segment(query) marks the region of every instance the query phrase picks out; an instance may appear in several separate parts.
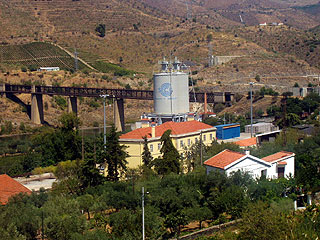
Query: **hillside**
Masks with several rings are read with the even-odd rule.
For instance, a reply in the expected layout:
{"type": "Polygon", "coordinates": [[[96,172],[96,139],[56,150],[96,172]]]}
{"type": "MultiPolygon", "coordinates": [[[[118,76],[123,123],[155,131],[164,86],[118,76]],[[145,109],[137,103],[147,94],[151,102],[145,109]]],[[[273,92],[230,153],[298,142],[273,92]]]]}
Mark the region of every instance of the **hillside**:
{"type": "MultiPolygon", "coordinates": [[[[0,76],[1,82],[55,84],[64,86],[115,87],[126,87],[152,89],[151,73],[159,68],[157,62],[165,56],[169,59],[175,56],[191,65],[192,77],[195,82],[196,90],[219,91],[233,91],[243,93],[248,92],[248,82],[255,81],[257,90],[263,86],[271,87],[280,92],[288,91],[296,81],[301,86],[306,86],[310,83],[318,84],[316,79],[307,75],[319,74],[318,26],[319,22],[315,13],[305,10],[308,5],[317,4],[311,0],[297,3],[293,1],[271,0],[264,1],[256,0],[247,0],[237,1],[233,0],[221,1],[196,0],[191,3],[180,0],[165,0],[161,1],[147,0],[98,0],[84,1],[60,0],[44,1],[16,0],[8,1],[0,0],[1,13],[0,44],[0,59],[3,64],[0,76]],[[97,69],[100,73],[84,71],[74,74],[61,72],[53,76],[49,74],[23,73],[17,70],[23,65],[55,65],[65,69],[71,69],[74,65],[74,58],[44,42],[56,43],[72,53],[76,47],[80,57],[97,69]],[[208,59],[209,51],[215,56],[237,56],[230,61],[220,65],[208,67],[208,59]],[[285,22],[285,27],[260,27],[247,25],[257,25],[260,21],[273,22],[285,22]],[[105,37],[99,36],[95,28],[100,24],[105,25],[105,37]],[[313,32],[301,30],[313,27],[313,32]],[[243,17],[244,23],[241,23],[239,15],[243,17]],[[37,46],[37,51],[31,46],[37,46]],[[15,68],[12,64],[19,64],[15,68]]],[[[127,118],[135,119],[144,111],[152,111],[150,103],[146,103],[143,108],[140,103],[127,101],[127,118]],[[137,106],[142,112],[133,111],[137,106]]],[[[54,123],[57,109],[53,107],[51,112],[46,113],[48,122],[54,123]]],[[[88,103],[97,117],[100,110],[94,108],[95,103],[88,103]]],[[[92,125],[96,117],[85,119],[86,125],[92,125]]],[[[80,107],[80,116],[89,110],[80,107]]],[[[25,115],[22,119],[28,121],[25,115]]]]}
{"type": "MultiPolygon", "coordinates": [[[[222,32],[231,28],[241,28],[240,14],[246,25],[257,25],[260,21],[275,22],[280,22],[305,29],[315,27],[320,23],[316,18],[314,14],[310,14],[300,9],[294,8],[295,4],[289,1],[234,0],[220,1],[199,0],[195,1],[169,0],[158,1],[150,0],[101,0],[83,1],[61,0],[44,1],[18,0],[6,1],[0,0],[0,4],[5,10],[0,15],[4,28],[0,28],[1,43],[21,43],[46,40],[59,44],[73,52],[75,47],[79,52],[79,56],[90,63],[100,60],[118,64],[133,70],[152,73],[156,62],[164,56],[176,55],[182,59],[195,61],[199,65],[208,54],[208,47],[205,43],[205,36],[210,30],[222,32]],[[106,37],[98,37],[95,30],[98,24],[105,24],[106,37]],[[192,45],[200,46],[196,48],[192,45]]],[[[310,0],[304,4],[316,4],[310,0]]],[[[298,5],[303,8],[306,5],[298,5]]]]}
{"type": "MultiPolygon", "coordinates": [[[[9,64],[14,64],[27,67],[36,69],[40,67],[60,67],[60,69],[69,70],[73,70],[75,65],[75,59],[58,47],[48,43],[40,42],[34,42],[29,44],[15,45],[0,45],[0,63],[9,64]]],[[[84,64],[79,61],[78,64],[79,69],[83,69],[85,67],[84,64]]]]}
{"type": "Polygon", "coordinates": [[[298,58],[307,61],[311,66],[320,67],[320,50],[319,52],[320,43],[319,34],[313,32],[309,32],[303,31],[289,27],[285,26],[262,26],[260,27],[253,27],[239,28],[233,32],[235,32],[244,38],[248,39],[259,45],[269,51],[276,52],[284,53],[294,55],[298,58]]]}
{"type": "Polygon", "coordinates": [[[215,25],[214,20],[210,21],[211,16],[218,16],[225,21],[223,22],[229,21],[228,27],[244,24],[247,25],[257,25],[261,22],[284,22],[288,25],[304,29],[307,29],[315,26],[319,24],[319,20],[316,14],[305,11],[304,7],[309,4],[315,4],[315,2],[311,0],[307,1],[300,1],[298,5],[295,1],[267,0],[218,0],[214,1],[210,0],[186,1],[180,0],[166,1],[144,0],[139,0],[153,7],[177,16],[187,16],[187,4],[188,6],[189,12],[191,8],[193,17],[199,19],[199,21],[203,21],[203,16],[205,16],[209,19],[208,23],[214,25],[215,25]],[[297,8],[298,6],[302,8],[297,8]]]}

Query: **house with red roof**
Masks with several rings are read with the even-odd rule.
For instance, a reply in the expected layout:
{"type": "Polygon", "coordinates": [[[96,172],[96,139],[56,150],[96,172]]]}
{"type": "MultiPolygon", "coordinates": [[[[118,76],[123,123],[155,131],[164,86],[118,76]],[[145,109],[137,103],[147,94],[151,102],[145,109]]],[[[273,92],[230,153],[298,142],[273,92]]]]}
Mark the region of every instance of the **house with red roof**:
{"type": "Polygon", "coordinates": [[[261,159],[251,155],[249,151],[246,151],[246,154],[242,153],[236,152],[226,149],[204,162],[204,164],[207,170],[207,174],[213,170],[218,171],[224,172],[229,176],[232,172],[241,171],[249,173],[252,177],[256,178],[260,178],[262,176],[266,176],[267,178],[274,179],[284,177],[294,176],[294,153],[286,152],[282,151],[271,155],[261,159]]]}
{"type": "Polygon", "coordinates": [[[238,145],[241,147],[239,148],[255,147],[257,146],[257,141],[256,137],[252,137],[252,138],[245,139],[234,142],[234,144],[238,145]]]}
{"type": "Polygon", "coordinates": [[[24,193],[31,194],[32,191],[27,188],[12,178],[5,174],[1,174],[3,175],[0,175],[0,205],[4,205],[8,203],[9,198],[20,193],[24,193]]]}
{"type": "Polygon", "coordinates": [[[272,166],[268,170],[268,177],[271,178],[278,178],[283,177],[294,176],[295,162],[295,154],[291,152],[281,151],[263,158],[261,159],[271,164],[272,166]]]}
{"type": "Polygon", "coordinates": [[[121,144],[127,146],[126,152],[127,151],[129,155],[127,159],[128,163],[128,167],[132,168],[136,168],[143,165],[142,156],[144,144],[144,137],[147,137],[148,142],[148,146],[153,158],[161,157],[160,148],[161,150],[161,143],[160,139],[164,132],[171,129],[171,137],[173,144],[180,153],[182,153],[194,144],[200,141],[201,137],[203,145],[210,145],[216,138],[216,128],[204,123],[194,120],[193,121],[181,122],[166,122],[160,125],[152,125],[151,127],[139,128],[125,134],[121,135],[119,140],[121,144]]]}

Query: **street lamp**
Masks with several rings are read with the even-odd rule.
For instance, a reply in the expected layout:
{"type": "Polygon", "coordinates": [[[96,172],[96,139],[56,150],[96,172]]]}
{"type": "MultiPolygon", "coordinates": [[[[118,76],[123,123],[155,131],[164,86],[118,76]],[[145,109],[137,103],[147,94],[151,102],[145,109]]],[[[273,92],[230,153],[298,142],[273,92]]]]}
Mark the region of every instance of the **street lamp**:
{"type": "Polygon", "coordinates": [[[142,187],[142,239],[145,240],[145,224],[144,220],[145,222],[144,215],[144,187],[142,187]]]}
{"type": "Polygon", "coordinates": [[[250,96],[251,108],[250,106],[251,112],[251,139],[253,136],[253,105],[252,100],[253,102],[252,97],[252,89],[254,82],[252,82],[248,83],[250,84],[250,96]]]}
{"type": "Polygon", "coordinates": [[[99,96],[102,98],[104,98],[103,104],[104,110],[104,148],[106,148],[106,98],[109,97],[109,94],[104,94],[99,96]]]}
{"type": "MultiPolygon", "coordinates": [[[[141,195],[142,199],[142,239],[145,240],[145,219],[144,204],[144,195],[145,195],[144,191],[144,187],[142,187],[142,197],[141,195]]],[[[146,192],[146,194],[149,194],[149,192],[146,192]]]]}

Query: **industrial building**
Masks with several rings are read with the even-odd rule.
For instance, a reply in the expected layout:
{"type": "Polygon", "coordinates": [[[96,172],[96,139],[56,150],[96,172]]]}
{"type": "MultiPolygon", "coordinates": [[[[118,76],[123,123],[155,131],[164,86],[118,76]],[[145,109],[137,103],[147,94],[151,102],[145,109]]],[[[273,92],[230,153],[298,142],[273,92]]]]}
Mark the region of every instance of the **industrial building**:
{"type": "Polygon", "coordinates": [[[171,138],[174,146],[175,146],[179,153],[184,153],[184,151],[202,139],[202,143],[207,146],[216,140],[216,128],[198,121],[194,120],[193,121],[181,122],[174,122],[170,121],[160,125],[154,125],[150,127],[139,128],[132,131],[128,133],[121,135],[119,140],[121,144],[127,146],[126,152],[127,151],[129,155],[127,159],[128,163],[128,167],[132,168],[136,168],[142,165],[142,156],[144,144],[144,137],[147,137],[148,142],[148,146],[153,158],[161,157],[160,148],[161,150],[161,143],[160,139],[163,133],[168,130],[171,130],[171,138]]]}
{"type": "MultiPolygon", "coordinates": [[[[255,134],[260,133],[264,133],[271,132],[279,130],[279,128],[278,126],[274,126],[272,123],[260,122],[262,123],[257,123],[252,125],[253,133],[255,134]]],[[[251,133],[251,125],[246,125],[245,128],[245,133],[251,133]]]]}
{"type": "Polygon", "coordinates": [[[60,68],[58,67],[39,67],[37,71],[43,72],[43,71],[47,72],[52,71],[60,71],[60,68]]]}
{"type": "Polygon", "coordinates": [[[217,130],[216,136],[217,134],[217,139],[222,140],[230,139],[238,137],[240,137],[240,124],[238,123],[230,123],[232,124],[227,124],[219,125],[215,126],[217,130]]]}

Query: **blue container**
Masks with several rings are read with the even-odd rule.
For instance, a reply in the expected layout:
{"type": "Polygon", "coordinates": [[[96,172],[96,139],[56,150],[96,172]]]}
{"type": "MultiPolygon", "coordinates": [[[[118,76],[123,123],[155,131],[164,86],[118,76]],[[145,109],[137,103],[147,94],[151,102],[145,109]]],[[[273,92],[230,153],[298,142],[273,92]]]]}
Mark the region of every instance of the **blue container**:
{"type": "Polygon", "coordinates": [[[216,135],[217,139],[222,140],[230,139],[233,138],[240,137],[240,124],[238,123],[233,123],[231,124],[227,124],[214,126],[217,128],[216,135]]]}

